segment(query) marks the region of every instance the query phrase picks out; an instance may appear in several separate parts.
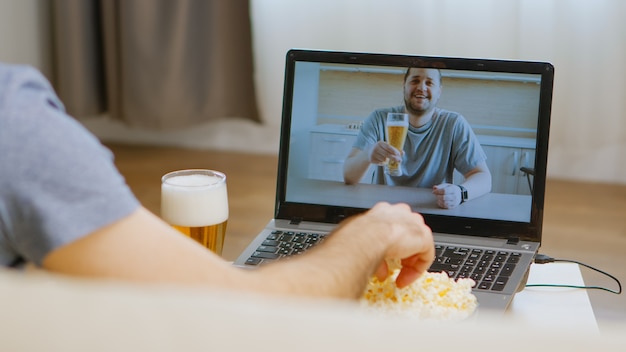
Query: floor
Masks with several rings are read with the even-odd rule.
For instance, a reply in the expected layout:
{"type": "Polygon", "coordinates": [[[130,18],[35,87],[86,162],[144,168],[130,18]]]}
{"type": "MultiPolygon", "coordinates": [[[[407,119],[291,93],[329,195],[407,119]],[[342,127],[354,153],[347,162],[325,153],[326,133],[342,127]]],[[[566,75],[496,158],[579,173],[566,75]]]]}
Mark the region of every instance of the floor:
{"type": "MultiPolygon", "coordinates": [[[[186,168],[211,168],[224,172],[227,176],[230,214],[223,258],[232,261],[273,215],[277,157],[272,155],[243,154],[232,152],[112,144],[107,146],[115,153],[117,166],[138,198],[150,210],[159,215],[160,199],[160,177],[170,171],[186,168]]],[[[544,215],[543,242],[540,252],[556,258],[575,260],[600,269],[616,277],[622,282],[626,282],[626,185],[595,184],[562,180],[548,179],[544,215]]],[[[624,294],[619,295],[599,290],[588,290],[589,295],[600,329],[616,321],[626,322],[626,298],[624,294]]],[[[610,278],[581,267],[586,285],[599,286],[617,290],[617,284],[610,278]]]]}

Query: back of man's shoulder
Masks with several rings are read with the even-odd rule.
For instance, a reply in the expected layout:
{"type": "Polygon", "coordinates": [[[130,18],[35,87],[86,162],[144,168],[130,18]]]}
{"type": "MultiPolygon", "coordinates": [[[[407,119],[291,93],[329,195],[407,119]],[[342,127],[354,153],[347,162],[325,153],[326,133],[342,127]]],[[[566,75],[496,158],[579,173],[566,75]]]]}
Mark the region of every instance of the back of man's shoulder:
{"type": "Polygon", "coordinates": [[[40,71],[29,65],[0,63],[0,86],[3,90],[6,88],[11,88],[15,86],[19,86],[26,82],[46,82],[43,84],[47,84],[47,79],[42,75],[40,71]]]}
{"type": "Polygon", "coordinates": [[[30,89],[49,89],[51,88],[48,81],[38,70],[33,67],[28,65],[10,64],[0,63],[0,108],[4,107],[6,104],[11,103],[19,102],[20,98],[19,90],[30,89]]]}
{"type": "Polygon", "coordinates": [[[57,109],[64,111],[64,107],[55,92],[48,79],[37,69],[29,65],[11,64],[0,63],[0,111],[6,112],[7,109],[14,110],[30,106],[36,101],[43,102],[47,106],[51,106],[57,109]]]}

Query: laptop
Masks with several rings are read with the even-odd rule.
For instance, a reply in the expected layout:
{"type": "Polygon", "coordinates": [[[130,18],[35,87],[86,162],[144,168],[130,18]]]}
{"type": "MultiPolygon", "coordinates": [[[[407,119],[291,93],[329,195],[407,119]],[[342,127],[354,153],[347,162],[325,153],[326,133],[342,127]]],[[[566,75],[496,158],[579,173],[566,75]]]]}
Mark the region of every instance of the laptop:
{"type": "MultiPolygon", "coordinates": [[[[541,244],[547,157],[554,69],[550,63],[507,60],[325,51],[293,49],[286,54],[284,95],[274,217],[233,263],[238,266],[252,268],[303,253],[322,242],[339,222],[348,217],[365,211],[379,201],[404,202],[423,215],[434,234],[437,257],[429,271],[445,271],[453,278],[470,277],[476,281],[473,291],[479,302],[480,309],[506,310],[515,293],[523,289],[530,265],[541,244]],[[359,133],[364,120],[377,108],[402,105],[404,74],[409,66],[440,69],[443,91],[437,107],[460,113],[467,120],[486,155],[492,178],[491,192],[451,209],[438,208],[430,189],[376,184],[372,176],[377,166],[371,166],[359,183],[347,185],[343,178],[343,164],[359,133]]],[[[463,176],[455,171],[454,183],[462,183],[463,176]]]]}

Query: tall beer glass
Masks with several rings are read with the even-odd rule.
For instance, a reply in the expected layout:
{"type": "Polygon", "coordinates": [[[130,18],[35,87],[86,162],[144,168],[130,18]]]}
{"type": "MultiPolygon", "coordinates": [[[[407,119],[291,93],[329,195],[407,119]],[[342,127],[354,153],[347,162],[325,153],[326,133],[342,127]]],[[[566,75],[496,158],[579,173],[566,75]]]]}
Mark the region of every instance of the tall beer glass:
{"type": "Polygon", "coordinates": [[[224,240],[229,213],[226,181],[226,177],[223,173],[211,170],[194,169],[175,171],[162,176],[161,197],[161,217],[176,229],[185,235],[195,240],[218,255],[222,254],[224,240]]]}
{"type": "MultiPolygon", "coordinates": [[[[405,113],[388,113],[386,124],[386,141],[392,146],[402,152],[408,131],[409,121],[409,115],[405,113]]],[[[402,176],[402,171],[400,167],[400,163],[394,159],[389,159],[385,165],[385,173],[394,176],[402,176]]]]}

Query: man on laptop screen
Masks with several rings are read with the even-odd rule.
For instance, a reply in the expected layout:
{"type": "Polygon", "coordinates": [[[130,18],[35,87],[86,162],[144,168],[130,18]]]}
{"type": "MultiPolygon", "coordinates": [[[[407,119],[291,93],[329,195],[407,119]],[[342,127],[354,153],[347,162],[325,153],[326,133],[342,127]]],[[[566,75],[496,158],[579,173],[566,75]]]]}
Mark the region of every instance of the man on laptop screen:
{"type": "Polygon", "coordinates": [[[389,108],[377,109],[365,120],[355,143],[345,162],[344,171],[344,178],[347,185],[359,182],[371,164],[384,165],[393,161],[400,165],[396,176],[384,171],[382,167],[376,167],[373,177],[373,183],[427,188],[432,187],[437,199],[437,205],[442,208],[453,208],[470,199],[477,198],[491,190],[491,175],[486,163],[487,158],[471,127],[462,115],[436,107],[442,93],[442,80],[440,70],[431,68],[408,68],[404,77],[403,88],[404,104],[389,108]],[[397,113],[403,113],[409,116],[409,123],[404,133],[406,139],[400,151],[386,140],[390,135],[391,128],[387,117],[397,113]],[[461,184],[453,184],[453,170],[459,170],[466,180],[461,184]]]}

